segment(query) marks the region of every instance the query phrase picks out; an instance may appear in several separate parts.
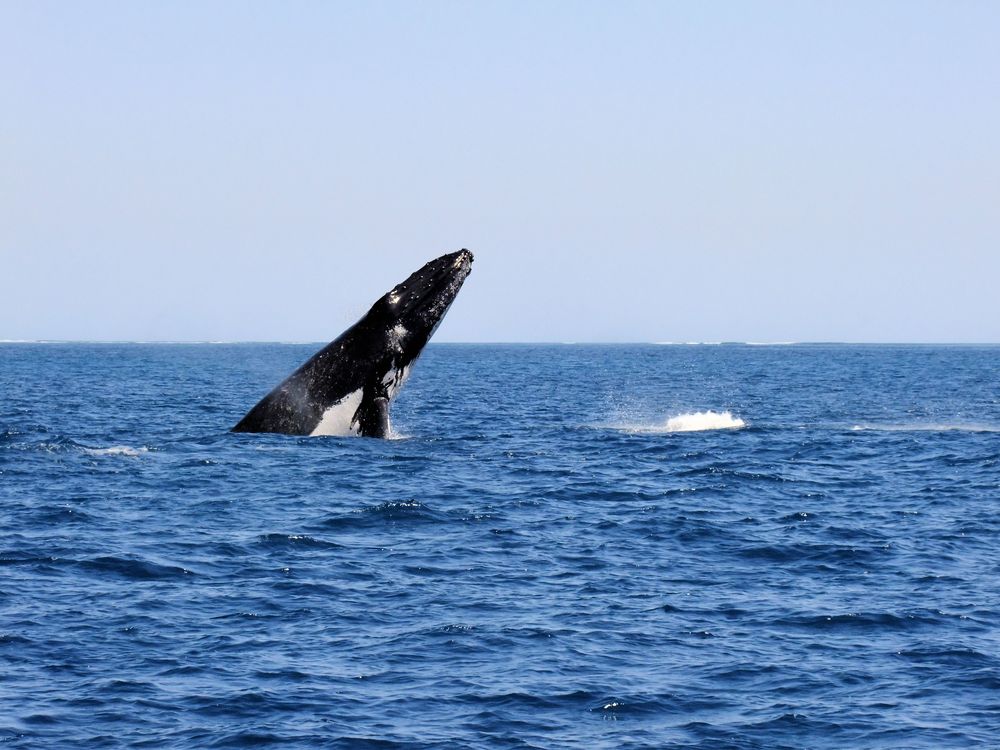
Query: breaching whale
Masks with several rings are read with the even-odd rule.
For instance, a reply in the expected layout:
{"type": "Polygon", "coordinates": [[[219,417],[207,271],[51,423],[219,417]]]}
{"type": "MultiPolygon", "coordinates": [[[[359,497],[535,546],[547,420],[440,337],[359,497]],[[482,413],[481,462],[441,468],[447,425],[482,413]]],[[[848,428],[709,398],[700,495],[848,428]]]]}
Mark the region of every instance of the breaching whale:
{"type": "Polygon", "coordinates": [[[235,432],[266,432],[299,435],[352,435],[385,437],[390,433],[389,410],[392,401],[408,375],[410,368],[446,313],[471,270],[473,254],[464,249],[430,261],[378,300],[362,319],[317,353],[261,400],[231,430],[235,432]]]}

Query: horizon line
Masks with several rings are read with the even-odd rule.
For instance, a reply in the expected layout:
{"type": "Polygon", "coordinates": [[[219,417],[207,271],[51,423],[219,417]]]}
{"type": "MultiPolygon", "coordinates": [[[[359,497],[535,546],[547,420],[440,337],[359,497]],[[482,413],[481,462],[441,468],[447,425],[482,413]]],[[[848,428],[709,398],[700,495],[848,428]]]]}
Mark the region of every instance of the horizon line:
{"type": "MultiPolygon", "coordinates": [[[[851,346],[1000,346],[1000,341],[878,341],[818,340],[788,341],[744,341],[732,340],[710,341],[643,341],[587,340],[565,341],[551,340],[535,341],[493,340],[471,341],[449,341],[431,341],[426,345],[468,345],[529,346],[635,346],[640,345],[663,346],[820,346],[824,345],[851,346]]],[[[191,339],[0,339],[0,344],[83,344],[106,345],[123,344],[146,345],[238,345],[261,344],[288,345],[324,344],[330,341],[305,339],[269,340],[237,339],[231,340],[191,339]]]]}

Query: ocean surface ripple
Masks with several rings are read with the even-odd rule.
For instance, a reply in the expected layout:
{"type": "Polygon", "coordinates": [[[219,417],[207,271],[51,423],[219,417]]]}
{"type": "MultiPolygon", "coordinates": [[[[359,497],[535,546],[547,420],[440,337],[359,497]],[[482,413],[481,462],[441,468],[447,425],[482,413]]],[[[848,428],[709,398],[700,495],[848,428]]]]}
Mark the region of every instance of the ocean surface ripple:
{"type": "Polygon", "coordinates": [[[1000,348],[912,346],[431,345],[393,408],[397,440],[230,434],[227,428],[317,345],[0,344],[0,746],[7,748],[901,748],[1000,747],[1000,348]]]}

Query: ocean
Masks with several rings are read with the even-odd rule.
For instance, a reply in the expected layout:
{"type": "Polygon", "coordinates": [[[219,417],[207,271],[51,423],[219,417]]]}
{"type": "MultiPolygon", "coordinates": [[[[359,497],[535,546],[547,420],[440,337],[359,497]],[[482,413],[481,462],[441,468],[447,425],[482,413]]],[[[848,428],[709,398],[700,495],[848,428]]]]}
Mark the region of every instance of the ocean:
{"type": "Polygon", "coordinates": [[[7,748],[937,748],[1000,747],[1000,347],[844,345],[429,345],[393,408],[394,440],[230,434],[228,428],[321,344],[23,344],[0,344],[0,747],[7,748]]]}

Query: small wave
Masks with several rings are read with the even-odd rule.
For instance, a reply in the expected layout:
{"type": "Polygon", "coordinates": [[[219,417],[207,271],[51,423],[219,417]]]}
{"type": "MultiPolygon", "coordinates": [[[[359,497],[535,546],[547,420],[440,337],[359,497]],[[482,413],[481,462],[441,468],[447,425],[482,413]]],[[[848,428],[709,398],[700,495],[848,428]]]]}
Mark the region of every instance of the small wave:
{"type": "Polygon", "coordinates": [[[428,522],[435,523],[449,520],[446,514],[442,514],[415,500],[389,501],[373,506],[365,506],[351,510],[347,513],[333,516],[321,522],[322,527],[335,529],[377,525],[387,522],[396,523],[419,523],[428,522]]]}
{"type": "Polygon", "coordinates": [[[267,547],[276,548],[293,547],[316,548],[340,548],[342,545],[332,542],[319,539],[306,535],[292,534],[271,533],[259,535],[257,539],[260,544],[267,547]]]}
{"type": "Polygon", "coordinates": [[[187,577],[193,575],[193,571],[179,566],[161,564],[135,557],[101,556],[93,559],[81,561],[77,563],[83,569],[102,574],[109,573],[136,580],[163,580],[187,577]]]}
{"type": "Polygon", "coordinates": [[[118,455],[136,457],[144,453],[148,452],[148,448],[144,446],[139,448],[135,448],[128,446],[112,446],[105,448],[82,448],[83,452],[89,455],[96,456],[107,456],[118,455]]]}
{"type": "Polygon", "coordinates": [[[798,615],[787,617],[780,621],[782,625],[810,630],[827,630],[848,629],[869,630],[879,632],[917,628],[921,626],[937,624],[942,619],[935,614],[927,612],[909,612],[898,614],[887,612],[862,612],[821,615],[798,615]]]}
{"type": "Polygon", "coordinates": [[[66,506],[55,506],[53,507],[42,507],[38,508],[35,518],[40,522],[48,524],[59,523],[71,523],[86,522],[92,520],[91,516],[79,509],[66,506]]]}
{"type": "Polygon", "coordinates": [[[916,423],[882,424],[865,423],[853,425],[850,430],[855,431],[911,432],[966,432],[995,433],[1000,432],[1000,425],[994,425],[979,423],[916,423]]]}

